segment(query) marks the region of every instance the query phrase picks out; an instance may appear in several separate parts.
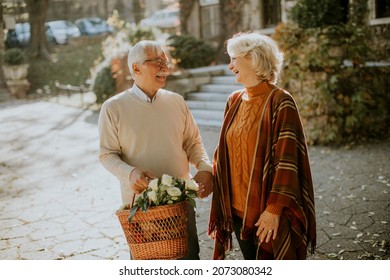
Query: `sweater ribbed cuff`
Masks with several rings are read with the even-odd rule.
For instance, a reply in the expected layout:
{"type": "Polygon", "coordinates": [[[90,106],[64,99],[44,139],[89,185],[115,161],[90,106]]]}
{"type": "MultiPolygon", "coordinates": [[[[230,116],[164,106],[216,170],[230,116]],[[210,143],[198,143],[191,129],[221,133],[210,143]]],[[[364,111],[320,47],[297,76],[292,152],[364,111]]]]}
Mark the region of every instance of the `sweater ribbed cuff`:
{"type": "Polygon", "coordinates": [[[282,214],[283,208],[283,207],[277,205],[271,204],[272,205],[267,205],[266,210],[271,213],[273,214],[280,215],[282,214]]]}
{"type": "Polygon", "coordinates": [[[201,161],[197,164],[196,169],[199,171],[207,171],[211,173],[213,173],[213,169],[211,164],[207,162],[203,161],[201,161]]]}

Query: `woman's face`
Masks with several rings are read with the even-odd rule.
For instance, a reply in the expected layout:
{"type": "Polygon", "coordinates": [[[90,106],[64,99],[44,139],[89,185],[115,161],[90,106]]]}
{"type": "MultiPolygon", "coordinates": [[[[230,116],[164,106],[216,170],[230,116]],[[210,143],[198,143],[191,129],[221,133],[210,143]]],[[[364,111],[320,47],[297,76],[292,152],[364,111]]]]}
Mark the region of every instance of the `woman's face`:
{"type": "Polygon", "coordinates": [[[256,86],[260,81],[256,74],[254,70],[253,70],[251,57],[249,55],[242,57],[231,57],[231,60],[229,65],[228,68],[234,75],[236,79],[236,81],[242,84],[246,87],[249,87],[256,86]]]}

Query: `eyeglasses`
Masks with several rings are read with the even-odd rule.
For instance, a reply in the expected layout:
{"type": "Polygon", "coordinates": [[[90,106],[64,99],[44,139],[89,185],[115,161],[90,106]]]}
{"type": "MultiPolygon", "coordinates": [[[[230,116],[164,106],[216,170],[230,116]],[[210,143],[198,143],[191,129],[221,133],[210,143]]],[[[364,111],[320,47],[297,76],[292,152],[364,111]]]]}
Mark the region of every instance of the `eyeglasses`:
{"type": "Polygon", "coordinates": [[[160,67],[165,66],[168,68],[172,67],[172,63],[168,60],[164,60],[160,58],[155,58],[157,59],[149,59],[144,61],[144,63],[151,62],[153,62],[156,66],[160,67]]]}

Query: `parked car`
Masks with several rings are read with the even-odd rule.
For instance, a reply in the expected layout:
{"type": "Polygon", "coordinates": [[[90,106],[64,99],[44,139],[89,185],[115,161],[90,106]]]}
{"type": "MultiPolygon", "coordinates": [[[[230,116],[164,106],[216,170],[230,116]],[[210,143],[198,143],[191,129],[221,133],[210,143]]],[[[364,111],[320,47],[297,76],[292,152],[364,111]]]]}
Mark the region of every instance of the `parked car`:
{"type": "Polygon", "coordinates": [[[113,29],[110,25],[108,25],[106,21],[98,17],[89,17],[85,18],[81,18],[76,20],[75,23],[79,29],[82,35],[90,35],[90,36],[103,34],[110,33],[114,30],[113,29]]]}
{"type": "Polygon", "coordinates": [[[78,27],[70,21],[64,20],[57,20],[55,21],[50,21],[46,23],[45,22],[46,32],[48,34],[51,39],[49,39],[50,44],[51,43],[59,44],[61,45],[66,44],[69,42],[69,38],[76,37],[80,37],[81,33],[78,27]]]}
{"type": "Polygon", "coordinates": [[[13,48],[17,47],[19,48],[28,46],[30,38],[30,24],[28,23],[18,23],[16,24],[15,25],[15,29],[12,29],[8,30],[6,38],[5,44],[7,48],[13,48]]]}
{"type": "Polygon", "coordinates": [[[174,29],[180,26],[180,20],[179,9],[172,9],[169,8],[165,9],[159,10],[152,14],[151,16],[141,20],[140,24],[142,25],[140,26],[151,27],[156,27],[162,29],[174,29]]]}
{"type": "MultiPolygon", "coordinates": [[[[31,34],[30,33],[30,25],[27,21],[27,23],[19,23],[15,24],[15,28],[7,31],[6,36],[5,44],[7,49],[12,48],[20,48],[27,47],[29,44],[31,34]]],[[[50,29],[46,26],[46,34],[48,42],[51,43],[56,44],[56,39],[55,39],[53,34],[50,29]]]]}

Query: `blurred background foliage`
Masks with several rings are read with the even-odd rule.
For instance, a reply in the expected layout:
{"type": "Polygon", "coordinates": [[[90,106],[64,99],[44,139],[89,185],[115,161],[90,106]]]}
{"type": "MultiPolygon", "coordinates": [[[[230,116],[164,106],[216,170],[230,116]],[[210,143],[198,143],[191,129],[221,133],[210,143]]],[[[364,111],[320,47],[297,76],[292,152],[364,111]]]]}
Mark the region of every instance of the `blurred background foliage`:
{"type": "MultiPolygon", "coordinates": [[[[352,11],[347,19],[338,0],[300,0],[292,10],[291,17],[294,22],[287,24],[280,23],[276,28],[273,36],[278,42],[285,54],[285,64],[280,85],[287,89],[296,99],[302,115],[309,143],[314,144],[344,144],[385,137],[389,135],[390,127],[390,97],[387,92],[390,87],[388,77],[390,70],[388,66],[377,67],[370,62],[378,62],[388,57],[387,51],[377,44],[370,28],[363,22],[367,15],[367,0],[358,0],[351,2],[349,7],[352,11]]],[[[43,91],[51,93],[54,87],[54,81],[58,80],[62,84],[80,85],[85,84],[94,90],[99,104],[109,97],[116,93],[115,81],[116,77],[112,70],[112,59],[125,56],[134,44],[143,39],[160,40],[168,45],[171,57],[176,66],[175,70],[206,66],[218,63],[215,48],[206,41],[183,34],[166,34],[154,28],[144,28],[138,25],[126,23],[120,17],[118,13],[114,11],[109,20],[115,31],[112,35],[78,42],[64,46],[52,46],[53,62],[42,59],[32,59],[30,64],[29,79],[31,83],[30,96],[43,91]]]]}
{"type": "Polygon", "coordinates": [[[322,1],[302,0],[293,10],[292,14],[296,24],[285,25],[281,24],[277,27],[274,37],[279,43],[285,54],[285,64],[282,85],[289,90],[296,97],[306,125],[309,142],[313,144],[337,144],[352,143],[369,139],[379,139],[389,135],[390,123],[390,97],[387,91],[390,86],[390,81],[386,78],[390,73],[390,67],[375,67],[372,61],[381,61],[381,53],[376,49],[370,29],[365,25],[360,24],[361,19],[367,16],[367,1],[355,1],[350,9],[354,9],[354,16],[347,20],[339,16],[339,12],[331,0],[322,1]],[[319,12],[313,17],[315,11],[319,12]]]}
{"type": "Polygon", "coordinates": [[[198,39],[190,35],[173,35],[168,38],[168,45],[170,48],[170,53],[175,62],[180,68],[187,69],[200,67],[207,66],[214,62],[217,51],[215,47],[214,47],[206,41],[202,39],[198,39]]]}

